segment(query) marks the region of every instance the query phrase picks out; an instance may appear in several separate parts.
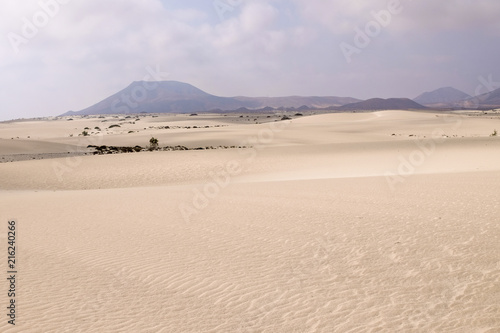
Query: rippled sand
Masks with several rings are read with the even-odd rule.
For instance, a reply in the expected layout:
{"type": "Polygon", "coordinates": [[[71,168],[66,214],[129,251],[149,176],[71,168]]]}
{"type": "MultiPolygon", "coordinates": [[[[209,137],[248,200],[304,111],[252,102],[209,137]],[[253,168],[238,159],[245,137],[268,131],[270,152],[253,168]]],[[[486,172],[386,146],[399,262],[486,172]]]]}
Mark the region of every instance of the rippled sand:
{"type": "MultiPolygon", "coordinates": [[[[0,323],[1,332],[491,332],[500,332],[500,139],[489,136],[499,119],[393,111],[375,113],[316,115],[282,123],[252,124],[231,123],[221,118],[156,119],[157,124],[228,124],[219,128],[164,131],[154,129],[134,134],[114,133],[99,139],[106,144],[141,144],[153,134],[166,144],[239,144],[250,139],[253,148],[243,149],[144,153],[34,160],[0,164],[0,221],[5,221],[0,236],[5,250],[7,219],[16,218],[19,224],[19,296],[18,325],[12,329],[5,318],[0,323]]],[[[47,152],[64,152],[60,144],[75,148],[81,139],[48,131],[68,123],[57,121],[24,129],[47,152]]],[[[30,141],[10,143],[0,139],[0,147],[11,154],[34,144],[30,141]]],[[[26,124],[0,124],[0,138],[4,139],[16,125],[19,134],[26,124]]],[[[94,120],[75,120],[68,129],[89,124],[94,120]]],[[[0,262],[6,263],[6,251],[1,251],[0,262]]]]}

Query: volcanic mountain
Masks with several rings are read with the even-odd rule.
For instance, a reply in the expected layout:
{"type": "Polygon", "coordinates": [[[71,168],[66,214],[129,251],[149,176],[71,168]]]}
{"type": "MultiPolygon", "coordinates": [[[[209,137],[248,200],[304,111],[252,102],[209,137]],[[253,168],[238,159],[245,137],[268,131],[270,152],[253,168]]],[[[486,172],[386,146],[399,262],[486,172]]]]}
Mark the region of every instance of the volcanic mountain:
{"type": "Polygon", "coordinates": [[[456,106],[460,102],[467,99],[471,98],[471,96],[461,91],[451,87],[444,87],[430,92],[426,92],[420,95],[413,100],[422,105],[430,107],[449,107],[456,106]]]}
{"type": "Polygon", "coordinates": [[[233,98],[243,102],[251,102],[256,103],[262,107],[266,106],[276,108],[298,108],[302,107],[315,108],[319,108],[336,107],[351,103],[359,102],[361,100],[349,97],[320,96],[313,96],[309,97],[299,96],[275,97],[247,97],[239,96],[233,98]]]}
{"type": "Polygon", "coordinates": [[[461,105],[466,108],[477,108],[481,109],[500,108],[500,88],[493,91],[465,100],[461,105]]]}
{"type": "Polygon", "coordinates": [[[149,113],[186,113],[200,111],[205,111],[218,108],[223,110],[234,109],[241,107],[254,107],[254,104],[250,102],[246,103],[230,98],[214,96],[203,91],[189,84],[175,81],[160,81],[156,82],[136,81],[124,89],[92,106],[77,112],[69,112],[65,115],[123,114],[144,112],[149,113]]]}
{"type": "Polygon", "coordinates": [[[285,97],[221,97],[209,94],[189,84],[176,81],[160,81],[156,82],[136,81],[124,89],[109,97],[85,109],[76,112],[70,111],[63,115],[127,114],[132,113],[186,113],[216,110],[222,111],[235,110],[241,108],[246,108],[252,110],[264,108],[270,106],[275,108],[282,107],[288,108],[306,106],[312,108],[323,108],[331,106],[338,106],[359,101],[353,98],[337,97],[301,97],[297,96],[285,97]]]}
{"type": "Polygon", "coordinates": [[[388,99],[374,98],[365,101],[349,104],[339,107],[338,110],[396,110],[417,110],[426,109],[426,107],[419,104],[407,98],[390,98],[388,99]]]}

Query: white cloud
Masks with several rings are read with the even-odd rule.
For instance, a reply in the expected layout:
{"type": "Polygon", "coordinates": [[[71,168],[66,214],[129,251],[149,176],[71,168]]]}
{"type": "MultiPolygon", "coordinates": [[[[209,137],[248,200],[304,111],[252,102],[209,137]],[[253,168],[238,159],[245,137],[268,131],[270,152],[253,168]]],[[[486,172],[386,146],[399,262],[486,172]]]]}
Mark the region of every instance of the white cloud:
{"type": "Polygon", "coordinates": [[[220,22],[211,3],[195,0],[178,1],[169,9],[158,0],[73,0],[61,6],[57,14],[26,44],[21,44],[19,54],[14,53],[6,36],[10,32],[21,33],[22,17],[31,18],[40,9],[39,0],[1,0],[0,11],[3,15],[0,25],[0,89],[3,97],[0,101],[0,109],[28,115],[55,114],[86,107],[128,85],[131,81],[140,80],[147,74],[146,67],[159,65],[162,71],[170,72],[170,79],[188,82],[220,95],[240,95],[339,94],[362,98],[369,91],[391,93],[408,91],[409,96],[418,95],[418,86],[406,86],[396,83],[416,76],[420,87],[426,84],[420,73],[429,73],[428,81],[443,82],[449,79],[441,74],[452,71],[455,78],[464,70],[463,80],[495,72],[498,51],[495,42],[500,28],[496,14],[500,12],[500,3],[492,0],[401,1],[405,10],[393,20],[350,65],[346,64],[338,46],[341,41],[352,42],[355,26],[363,27],[372,17],[370,12],[387,8],[387,0],[244,0],[220,22]],[[391,78],[387,84],[377,84],[374,91],[372,77],[391,78]],[[462,45],[476,45],[468,49],[462,45]]]}
{"type": "Polygon", "coordinates": [[[306,20],[313,23],[318,23],[329,29],[329,31],[335,34],[342,34],[351,33],[356,25],[366,22],[370,19],[370,11],[386,7],[385,0],[338,0],[334,1],[314,0],[305,1],[303,0],[294,0],[295,5],[299,8],[299,11],[306,20]]]}
{"type": "Polygon", "coordinates": [[[362,27],[373,18],[372,11],[378,12],[389,8],[391,4],[403,9],[395,20],[396,24],[389,26],[388,30],[396,30],[403,33],[417,29],[422,32],[436,31],[436,29],[455,30],[474,29],[480,26],[489,26],[487,33],[499,34],[500,22],[497,17],[500,10],[500,2],[491,0],[449,0],[445,1],[423,0],[418,1],[408,0],[338,0],[334,1],[314,0],[294,0],[295,5],[299,8],[304,18],[311,22],[317,22],[334,34],[351,34],[356,26],[362,27]]]}
{"type": "Polygon", "coordinates": [[[490,27],[485,33],[498,33],[498,29],[500,25],[498,18],[498,14],[500,11],[500,2],[489,0],[451,0],[449,1],[415,1],[408,3],[406,15],[407,25],[407,29],[420,29],[425,31],[448,30],[448,31],[459,30],[477,29],[479,27],[490,27]]]}
{"type": "Polygon", "coordinates": [[[243,9],[239,19],[242,27],[245,32],[252,33],[259,33],[272,27],[274,22],[278,15],[277,10],[272,6],[268,4],[262,3],[248,3],[243,9]]]}

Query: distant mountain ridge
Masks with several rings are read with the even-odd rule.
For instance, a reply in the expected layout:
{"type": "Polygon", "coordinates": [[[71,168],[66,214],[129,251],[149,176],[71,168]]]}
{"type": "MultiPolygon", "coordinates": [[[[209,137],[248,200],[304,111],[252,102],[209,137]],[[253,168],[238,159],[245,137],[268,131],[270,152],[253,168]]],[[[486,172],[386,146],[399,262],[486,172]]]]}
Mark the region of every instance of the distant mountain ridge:
{"type": "Polygon", "coordinates": [[[128,87],[89,107],[76,112],[70,111],[62,115],[134,114],[139,113],[191,113],[208,111],[221,112],[227,111],[254,112],[270,112],[274,110],[303,110],[318,109],[344,111],[355,110],[385,110],[389,109],[410,110],[423,110],[427,108],[444,109],[452,108],[459,109],[484,109],[500,107],[500,89],[478,96],[472,97],[461,91],[451,87],[446,87],[421,94],[413,100],[406,98],[391,98],[387,99],[375,98],[363,101],[358,99],[349,97],[321,96],[253,97],[238,96],[234,97],[220,97],[208,93],[187,83],[175,81],[157,81],[153,82],[141,81],[134,81],[128,87]]]}
{"type": "Polygon", "coordinates": [[[253,109],[260,109],[268,107],[277,108],[281,107],[290,108],[297,108],[305,106],[312,108],[322,108],[339,106],[359,101],[355,98],[330,96],[322,97],[302,97],[298,96],[282,97],[221,97],[209,94],[189,84],[176,81],[160,81],[156,82],[136,81],[124,89],[101,101],[85,109],[76,112],[70,111],[62,115],[128,114],[133,113],[189,113],[215,110],[222,111],[234,110],[242,108],[253,109]]]}
{"type": "Polygon", "coordinates": [[[336,107],[351,103],[359,102],[360,100],[355,98],[347,97],[319,96],[313,96],[309,97],[299,96],[275,97],[248,97],[238,96],[233,98],[243,102],[252,102],[256,103],[261,107],[266,107],[278,108],[282,107],[287,108],[297,108],[302,106],[306,106],[310,108],[317,108],[336,107]]]}
{"type": "Polygon", "coordinates": [[[426,92],[420,95],[413,99],[416,102],[422,105],[432,107],[445,107],[455,105],[459,102],[467,99],[471,98],[471,96],[459,90],[452,87],[443,87],[430,92],[426,92]]]}
{"type": "Polygon", "coordinates": [[[410,99],[406,98],[390,98],[388,99],[374,98],[369,100],[348,104],[340,107],[337,109],[342,111],[355,110],[423,110],[428,108],[415,102],[410,99]]]}
{"type": "Polygon", "coordinates": [[[445,87],[429,92],[424,93],[415,98],[414,101],[431,108],[441,108],[464,109],[483,109],[500,108],[500,88],[478,96],[473,97],[461,91],[451,87],[445,87]]]}
{"type": "Polygon", "coordinates": [[[189,84],[175,81],[158,81],[154,82],[140,81],[135,81],[126,88],[99,102],[85,109],[67,114],[87,115],[104,114],[124,114],[145,112],[148,113],[185,113],[201,111],[207,111],[213,109],[233,109],[241,107],[253,107],[254,103],[246,103],[230,98],[214,96],[203,91],[189,84]]]}
{"type": "Polygon", "coordinates": [[[483,109],[496,108],[500,108],[500,88],[490,92],[474,97],[468,99],[462,102],[461,106],[465,108],[478,108],[483,109]]]}

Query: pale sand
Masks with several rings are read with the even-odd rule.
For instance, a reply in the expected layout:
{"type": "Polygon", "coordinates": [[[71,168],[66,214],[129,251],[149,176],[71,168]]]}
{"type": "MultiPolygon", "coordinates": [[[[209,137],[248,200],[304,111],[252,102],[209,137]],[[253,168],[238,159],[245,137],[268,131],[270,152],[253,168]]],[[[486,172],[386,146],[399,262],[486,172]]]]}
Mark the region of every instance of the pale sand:
{"type": "MultiPolygon", "coordinates": [[[[500,138],[488,137],[500,124],[498,119],[393,111],[371,113],[318,115],[278,124],[247,124],[216,116],[145,118],[99,139],[104,145],[144,145],[153,134],[161,144],[195,146],[238,144],[255,137],[249,149],[160,152],[36,160],[0,164],[1,267],[5,272],[7,219],[16,218],[19,224],[19,266],[18,325],[13,329],[5,317],[0,322],[0,332],[500,332],[500,138]],[[219,187],[214,186],[213,175],[236,164],[242,168],[219,187]],[[198,129],[140,129],[167,124],[171,126],[229,126],[198,129]],[[397,174],[413,158],[410,174],[397,174]],[[432,132],[441,134],[433,141],[416,141],[432,138],[432,132]],[[198,193],[207,190],[210,198],[204,200],[198,193]]],[[[101,119],[76,119],[72,122],[62,121],[0,124],[0,155],[24,151],[65,152],[87,144],[83,137],[67,137],[70,132],[98,126],[101,119]],[[7,139],[16,136],[31,139],[7,139]]],[[[0,290],[2,304],[6,304],[6,290],[0,290]]]]}

